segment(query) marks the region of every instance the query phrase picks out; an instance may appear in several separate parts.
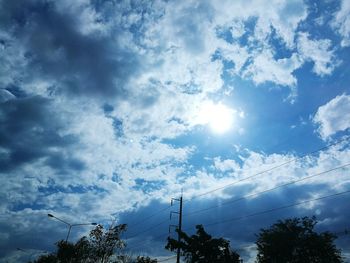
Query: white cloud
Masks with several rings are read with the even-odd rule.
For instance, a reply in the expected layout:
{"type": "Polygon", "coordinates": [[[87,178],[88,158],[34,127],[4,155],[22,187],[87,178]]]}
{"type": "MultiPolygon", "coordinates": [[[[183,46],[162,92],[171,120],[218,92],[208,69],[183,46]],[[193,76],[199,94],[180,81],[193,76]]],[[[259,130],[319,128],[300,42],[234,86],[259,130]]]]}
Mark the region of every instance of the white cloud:
{"type": "Polygon", "coordinates": [[[341,3],[340,9],[335,13],[335,16],[331,24],[337,31],[341,36],[342,38],[341,45],[344,47],[350,46],[350,2],[347,0],[342,0],[341,3]]]}
{"type": "Polygon", "coordinates": [[[298,42],[298,48],[302,58],[306,60],[313,61],[314,63],[313,71],[320,76],[329,75],[333,72],[334,68],[339,65],[339,61],[336,58],[334,50],[332,50],[332,45],[331,40],[327,39],[315,40],[311,40],[308,33],[299,33],[298,42]]]}
{"type": "Polygon", "coordinates": [[[284,42],[288,48],[293,48],[298,24],[306,18],[307,9],[303,2],[299,0],[293,1],[261,1],[253,5],[243,1],[212,1],[197,3],[189,1],[174,4],[170,4],[165,7],[159,3],[155,6],[160,9],[164,8],[164,14],[159,19],[147,24],[146,31],[141,39],[141,43],[150,43],[152,47],[156,47],[160,52],[156,53],[149,53],[157,66],[143,75],[158,80],[162,83],[171,83],[175,86],[198,86],[201,92],[218,92],[224,84],[221,76],[223,68],[218,60],[212,61],[212,56],[215,51],[219,51],[224,59],[234,62],[233,72],[243,77],[252,78],[255,83],[259,84],[269,81],[275,84],[291,88],[294,97],[297,80],[293,75],[293,71],[302,65],[303,61],[299,59],[296,53],[286,58],[274,59],[274,48],[267,43],[268,38],[272,36],[272,26],[276,31],[277,37],[284,42]],[[255,17],[257,22],[247,45],[243,47],[236,43],[228,43],[216,37],[216,28],[227,28],[236,37],[241,36],[246,29],[243,23],[255,17]],[[266,4],[273,8],[265,8],[266,4]],[[247,64],[248,68],[243,68],[247,64]]]}
{"type": "Polygon", "coordinates": [[[255,83],[260,84],[269,81],[279,85],[291,87],[295,87],[297,83],[297,80],[293,73],[302,64],[297,55],[295,54],[288,58],[274,59],[273,54],[271,50],[266,49],[261,52],[253,56],[253,61],[247,68],[244,72],[244,76],[251,76],[255,83]]]}
{"type": "Polygon", "coordinates": [[[324,105],[318,108],[318,110],[313,119],[315,124],[319,125],[318,131],[322,138],[326,139],[339,131],[343,131],[350,127],[350,95],[343,94],[334,98],[324,105]]]}
{"type": "Polygon", "coordinates": [[[282,1],[274,0],[272,1],[264,0],[262,1],[258,1],[253,4],[246,1],[216,1],[212,3],[216,11],[215,21],[220,25],[224,25],[241,18],[244,21],[250,18],[257,18],[258,20],[254,31],[256,40],[257,39],[264,42],[271,32],[271,26],[275,28],[279,37],[285,42],[288,47],[292,47],[294,44],[294,40],[295,34],[298,24],[306,18],[307,14],[307,8],[303,1],[299,0],[287,1],[282,1]],[[269,5],[269,9],[265,7],[269,5]]]}
{"type": "Polygon", "coordinates": [[[245,29],[243,21],[239,20],[235,21],[231,24],[231,26],[230,31],[232,35],[233,38],[238,38],[244,35],[245,31],[245,29]]]}
{"type": "Polygon", "coordinates": [[[219,49],[220,53],[223,57],[225,59],[234,63],[234,68],[232,69],[232,73],[234,73],[241,76],[241,72],[243,67],[247,61],[251,56],[246,47],[242,47],[239,45],[234,43],[232,44],[224,43],[220,43],[220,47],[219,49]]]}
{"type": "Polygon", "coordinates": [[[228,159],[223,160],[222,161],[220,157],[216,157],[215,159],[214,157],[214,167],[221,172],[224,172],[237,170],[241,168],[239,164],[236,161],[228,159]]]}
{"type": "MultiPolygon", "coordinates": [[[[309,189],[307,194],[310,198],[326,195],[330,193],[330,191],[339,192],[346,190],[350,181],[347,175],[350,166],[323,174],[319,174],[324,172],[349,163],[350,152],[349,145],[346,141],[342,142],[316,154],[300,158],[296,155],[292,154],[265,154],[247,150],[243,150],[240,165],[234,159],[228,159],[222,160],[218,157],[212,158],[214,170],[204,168],[193,176],[187,177],[183,184],[187,199],[209,192],[211,193],[200,197],[207,200],[218,197],[224,199],[235,198],[260,192],[310,176],[315,176],[290,186],[300,189],[299,191],[303,191],[303,189],[309,189]],[[328,186],[324,188],[317,188],[316,185],[321,186],[328,186]],[[216,189],[220,190],[212,191],[216,189]]],[[[285,187],[283,187],[278,190],[273,191],[277,198],[282,193],[284,193],[285,187]]],[[[261,195],[253,196],[247,198],[251,200],[261,195]]],[[[313,206],[302,207],[310,210],[313,206]]]]}
{"type": "MultiPolygon", "coordinates": [[[[16,231],[28,233],[38,226],[31,222],[42,222],[42,215],[48,211],[55,211],[69,220],[78,219],[84,221],[94,218],[101,221],[117,212],[129,211],[141,206],[145,206],[155,199],[164,202],[184,188],[187,197],[227,184],[296,157],[292,154],[268,155],[250,151],[239,163],[233,159],[217,157],[212,161],[214,169],[206,167],[194,168],[187,162],[196,151],[195,147],[176,147],[165,141],[187,133],[200,123],[196,117],[203,103],[219,92],[225,84],[222,75],[224,68],[221,60],[212,60],[213,53],[220,51],[223,58],[235,63],[232,73],[252,80],[257,84],[269,82],[294,89],[298,82],[293,72],[305,62],[296,53],[284,58],[275,59],[275,51],[266,41],[272,34],[271,26],[275,28],[277,36],[289,49],[293,48],[298,25],[306,16],[306,8],[302,0],[289,1],[265,0],[252,4],[245,1],[189,1],[164,3],[156,1],[149,10],[142,15],[143,24],[139,26],[141,15],[126,2],[114,5],[110,1],[97,12],[86,0],[73,2],[61,1],[56,5],[60,13],[74,14],[75,30],[89,39],[115,34],[105,44],[117,47],[102,54],[122,61],[119,65],[121,72],[126,62],[119,53],[135,52],[143,57],[142,66],[130,67],[138,74],[129,76],[125,84],[107,82],[128,89],[129,95],[119,99],[105,98],[114,109],[108,114],[103,111],[100,98],[79,98],[73,95],[52,92],[51,87],[61,87],[59,82],[38,76],[28,79],[24,78],[21,86],[32,96],[38,95],[51,98],[51,119],[57,114],[64,125],[57,131],[58,137],[71,136],[75,142],[59,149],[53,146],[48,148],[48,153],[60,153],[63,167],[72,157],[85,164],[82,170],[60,170],[48,164],[49,157],[44,155],[30,163],[18,166],[2,184],[0,196],[4,201],[0,207],[1,214],[7,214],[16,224],[16,231]],[[258,20],[246,47],[236,43],[229,43],[217,38],[215,28],[222,25],[229,28],[236,39],[245,33],[244,23],[251,18],[258,20]],[[135,181],[155,182],[155,187],[144,187],[135,181]],[[37,207],[37,210],[21,209],[15,212],[11,211],[17,206],[37,207]],[[138,26],[137,34],[133,34],[131,28],[138,26]],[[26,220],[24,224],[20,224],[23,216],[26,220]]],[[[311,41],[305,33],[299,39],[304,56],[315,62],[315,73],[322,75],[331,73],[333,69],[329,63],[335,59],[328,40],[311,41]],[[310,46],[318,51],[309,52],[310,46]]],[[[10,46],[1,46],[7,55],[0,58],[2,62],[0,82],[5,87],[21,75],[26,63],[24,52],[9,38],[10,46]]],[[[321,167],[316,158],[305,163],[299,162],[245,184],[251,187],[249,191],[257,190],[299,177],[303,167],[321,167]]],[[[335,121],[343,116],[326,115],[320,108],[319,119],[314,118],[321,126],[320,131],[326,136],[343,127],[346,121],[335,121]]],[[[210,197],[232,197],[232,192],[216,192],[210,197]]],[[[0,100],[15,99],[6,91],[1,89],[0,100]]],[[[0,149],[1,156],[11,155],[6,149],[0,149]]],[[[98,60],[96,64],[109,64],[110,60],[98,60]]],[[[348,151],[339,156],[342,160],[348,158],[348,151]]],[[[244,119],[244,112],[232,111],[244,119]]],[[[85,57],[79,57],[78,61],[85,65],[85,57]]],[[[75,77],[79,78],[79,70],[75,69],[75,77]]],[[[4,233],[0,238],[8,239],[4,233]]],[[[51,229],[45,227],[46,234],[51,229]]],[[[345,100],[350,103],[347,95],[345,100]]]]}
{"type": "Polygon", "coordinates": [[[27,64],[27,60],[25,56],[25,50],[21,42],[19,42],[7,32],[5,32],[0,29],[0,86],[3,88],[11,84],[18,82],[18,79],[23,78],[24,74],[24,70],[27,64]]]}

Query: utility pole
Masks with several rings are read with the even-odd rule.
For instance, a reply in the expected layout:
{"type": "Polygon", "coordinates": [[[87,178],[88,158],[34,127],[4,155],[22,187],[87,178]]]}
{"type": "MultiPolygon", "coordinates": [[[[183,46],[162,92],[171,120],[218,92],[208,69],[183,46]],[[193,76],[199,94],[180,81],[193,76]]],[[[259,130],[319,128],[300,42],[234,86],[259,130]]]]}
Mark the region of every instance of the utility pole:
{"type": "MultiPolygon", "coordinates": [[[[171,218],[173,213],[179,215],[178,218],[178,225],[170,225],[169,228],[169,234],[170,232],[170,228],[172,227],[176,227],[178,231],[178,242],[180,243],[181,240],[180,233],[182,230],[182,219],[183,201],[183,193],[181,190],[181,195],[179,199],[173,198],[171,200],[171,206],[172,206],[174,201],[180,202],[179,203],[179,210],[174,212],[175,211],[171,211],[170,214],[170,220],[171,218]]],[[[180,246],[177,250],[177,258],[176,263],[180,263],[180,246]]]]}

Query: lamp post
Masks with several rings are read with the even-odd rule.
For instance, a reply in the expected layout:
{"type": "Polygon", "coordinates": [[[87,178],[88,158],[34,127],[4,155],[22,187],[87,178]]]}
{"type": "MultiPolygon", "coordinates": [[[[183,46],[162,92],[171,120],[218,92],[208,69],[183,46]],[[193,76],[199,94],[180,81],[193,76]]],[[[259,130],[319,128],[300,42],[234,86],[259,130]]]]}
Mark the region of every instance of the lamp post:
{"type": "Polygon", "coordinates": [[[97,223],[87,223],[71,224],[51,214],[48,214],[48,217],[54,218],[59,221],[65,224],[69,227],[66,239],[66,242],[68,242],[68,240],[71,230],[71,228],[76,226],[93,225],[97,225],[97,223]]]}

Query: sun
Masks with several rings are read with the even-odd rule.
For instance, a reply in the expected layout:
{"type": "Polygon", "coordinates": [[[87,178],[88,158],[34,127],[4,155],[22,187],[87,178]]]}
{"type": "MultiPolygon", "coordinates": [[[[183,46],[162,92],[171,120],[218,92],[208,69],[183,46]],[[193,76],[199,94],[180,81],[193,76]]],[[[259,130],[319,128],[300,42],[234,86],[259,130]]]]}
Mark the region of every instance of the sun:
{"type": "Polygon", "coordinates": [[[201,107],[199,113],[199,115],[200,123],[209,125],[210,129],[215,133],[221,134],[226,132],[230,130],[233,124],[234,120],[235,111],[232,109],[221,103],[216,104],[212,102],[205,102],[201,107]]]}

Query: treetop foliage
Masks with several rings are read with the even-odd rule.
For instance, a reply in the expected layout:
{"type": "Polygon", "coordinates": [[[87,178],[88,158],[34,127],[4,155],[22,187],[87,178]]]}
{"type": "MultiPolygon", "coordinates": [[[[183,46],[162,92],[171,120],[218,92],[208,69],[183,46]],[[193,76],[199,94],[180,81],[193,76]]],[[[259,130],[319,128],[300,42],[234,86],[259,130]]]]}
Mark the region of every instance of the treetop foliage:
{"type": "MultiPolygon", "coordinates": [[[[314,229],[317,223],[315,218],[303,217],[305,218],[295,218],[280,220],[268,228],[260,230],[256,237],[257,252],[256,263],[342,263],[341,251],[337,249],[334,243],[336,236],[329,232],[317,233],[314,229]]],[[[131,255],[124,253],[123,249],[127,245],[122,239],[122,235],[126,230],[126,224],[120,224],[104,230],[103,225],[98,225],[91,231],[89,235],[81,238],[75,243],[66,242],[62,240],[56,243],[57,247],[57,251],[53,253],[40,256],[40,257],[32,263],[157,263],[157,259],[152,259],[147,256],[139,256],[135,258],[131,255]]],[[[239,255],[230,248],[230,241],[223,238],[214,238],[204,230],[203,225],[197,225],[195,234],[189,235],[182,231],[177,230],[180,237],[180,241],[169,237],[165,248],[171,251],[176,251],[180,248],[180,254],[187,263],[238,263],[242,262],[239,255]]]]}
{"type": "Polygon", "coordinates": [[[58,249],[56,253],[40,256],[34,263],[83,263],[105,263],[113,261],[113,255],[115,255],[116,251],[120,250],[125,247],[125,242],[121,238],[122,233],[126,230],[126,224],[122,224],[111,227],[105,231],[102,225],[98,225],[90,232],[89,237],[83,237],[74,244],[62,240],[56,243],[58,249]]]}
{"type": "Polygon", "coordinates": [[[181,250],[181,255],[185,257],[187,263],[211,263],[215,262],[226,263],[240,263],[239,255],[230,248],[230,242],[223,238],[214,238],[205,231],[203,225],[197,225],[196,228],[197,230],[195,235],[189,236],[184,232],[177,230],[180,235],[181,241],[176,240],[168,237],[168,242],[165,248],[172,251],[176,251],[179,247],[181,250]]]}
{"type": "Polygon", "coordinates": [[[317,222],[315,218],[303,217],[305,218],[294,218],[292,219],[280,220],[267,229],[261,229],[259,235],[258,233],[256,243],[258,251],[257,258],[257,263],[272,263],[276,262],[293,263],[338,263],[342,262],[341,254],[334,244],[336,237],[335,235],[329,232],[318,233],[313,230],[317,222]]]}

